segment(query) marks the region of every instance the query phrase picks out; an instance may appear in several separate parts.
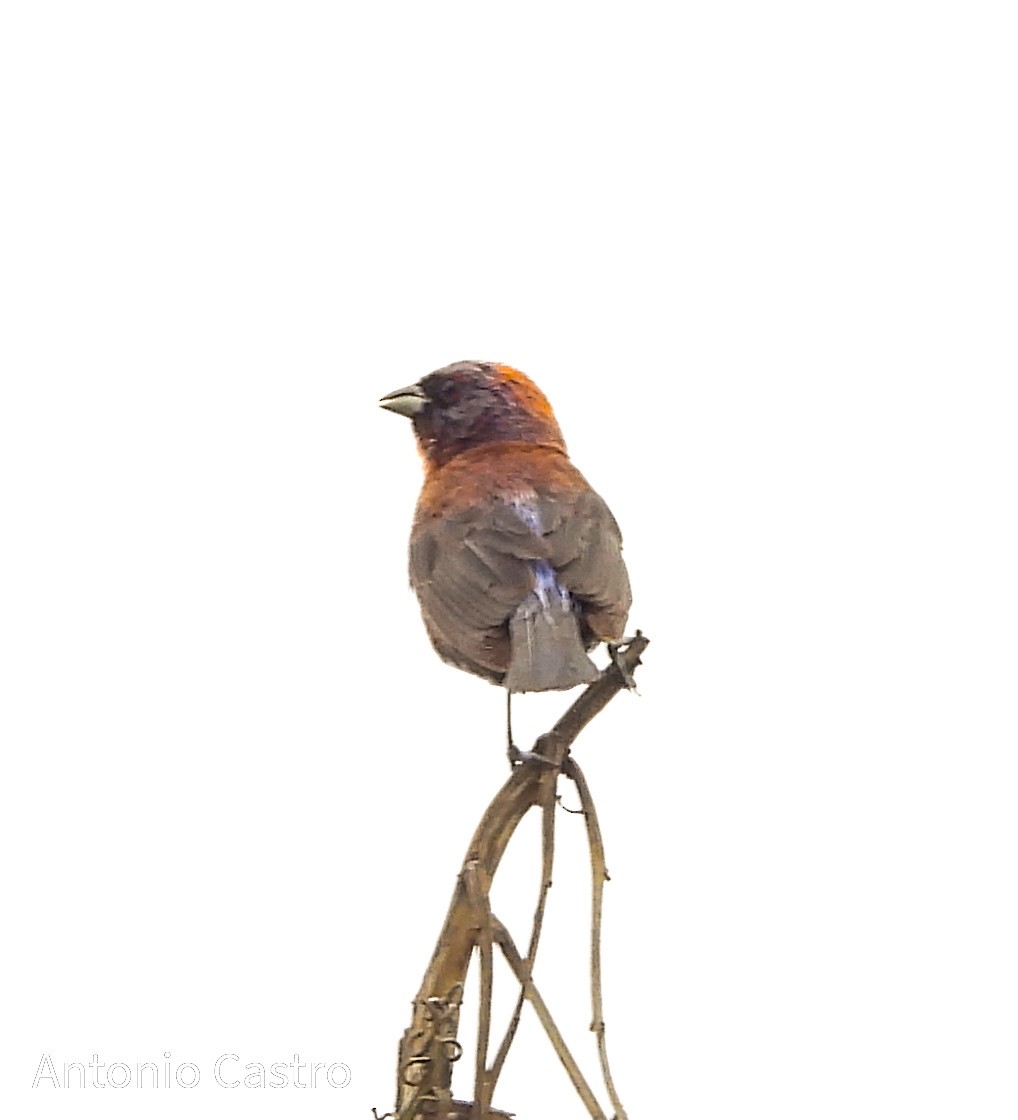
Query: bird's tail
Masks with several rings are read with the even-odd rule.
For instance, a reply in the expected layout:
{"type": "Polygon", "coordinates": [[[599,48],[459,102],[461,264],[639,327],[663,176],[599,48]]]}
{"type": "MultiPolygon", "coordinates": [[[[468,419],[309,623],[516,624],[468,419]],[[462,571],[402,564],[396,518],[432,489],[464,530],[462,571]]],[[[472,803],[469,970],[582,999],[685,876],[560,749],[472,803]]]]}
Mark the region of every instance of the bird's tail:
{"type": "Polygon", "coordinates": [[[511,692],[562,690],[593,681],[600,673],[586,653],[581,640],[578,620],[568,597],[542,603],[531,595],[510,620],[510,663],[503,684],[511,692]]]}

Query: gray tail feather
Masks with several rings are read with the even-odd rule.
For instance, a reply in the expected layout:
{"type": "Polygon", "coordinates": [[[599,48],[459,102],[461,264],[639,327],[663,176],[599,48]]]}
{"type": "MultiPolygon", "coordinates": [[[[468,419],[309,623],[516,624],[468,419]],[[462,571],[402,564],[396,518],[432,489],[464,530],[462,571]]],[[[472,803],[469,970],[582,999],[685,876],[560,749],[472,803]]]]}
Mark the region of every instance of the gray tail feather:
{"type": "Polygon", "coordinates": [[[563,603],[563,610],[531,609],[523,606],[509,622],[511,651],[510,664],[502,685],[512,692],[562,690],[595,680],[599,675],[598,669],[586,654],[580,636],[578,621],[571,609],[563,603]]]}

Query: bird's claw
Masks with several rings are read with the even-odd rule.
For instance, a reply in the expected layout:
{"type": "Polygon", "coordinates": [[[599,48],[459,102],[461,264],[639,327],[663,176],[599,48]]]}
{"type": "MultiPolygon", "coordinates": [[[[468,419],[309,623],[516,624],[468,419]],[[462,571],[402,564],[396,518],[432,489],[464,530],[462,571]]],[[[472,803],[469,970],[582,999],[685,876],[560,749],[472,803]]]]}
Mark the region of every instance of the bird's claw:
{"type": "Polygon", "coordinates": [[[636,682],[630,670],[626,667],[621,658],[621,654],[634,639],[630,637],[624,637],[618,642],[608,642],[607,646],[610,659],[621,677],[626,688],[631,691],[637,692],[636,682]]]}

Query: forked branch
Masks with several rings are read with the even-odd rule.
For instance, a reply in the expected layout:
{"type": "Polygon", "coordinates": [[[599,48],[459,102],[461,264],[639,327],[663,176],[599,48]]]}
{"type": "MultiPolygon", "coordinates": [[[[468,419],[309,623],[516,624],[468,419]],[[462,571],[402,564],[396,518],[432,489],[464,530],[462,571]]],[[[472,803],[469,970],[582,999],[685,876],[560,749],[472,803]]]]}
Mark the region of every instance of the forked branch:
{"type": "Polygon", "coordinates": [[[492,1093],[517,1029],[523,999],[530,1001],[593,1120],[606,1119],[535,987],[532,978],[553,862],[555,793],[560,771],[575,781],[587,827],[593,879],[591,970],[593,1020],[602,1072],[617,1120],[626,1120],[608,1070],[600,992],[600,932],[603,883],[607,876],[596,813],[583,774],[567,754],[582,729],[623,689],[628,687],[648,641],[639,631],[598,678],[575,701],[550,731],[536,740],[533,758],[518,765],[487,809],[471,840],[441,933],[414,1004],[413,1020],[400,1042],[396,1115],[399,1120],[486,1120],[507,1115],[491,1108],[492,1093]],[[489,888],[512,834],[528,810],[537,805],[543,809],[541,884],[526,958],[520,956],[507,930],[490,911],[489,888]],[[473,950],[479,951],[481,1000],[473,1102],[454,1101],[451,1092],[452,1064],[460,1055],[456,1039],[462,993],[473,950]],[[487,1065],[492,981],[492,948],[497,943],[521,985],[515,1012],[490,1069],[487,1065]]]}

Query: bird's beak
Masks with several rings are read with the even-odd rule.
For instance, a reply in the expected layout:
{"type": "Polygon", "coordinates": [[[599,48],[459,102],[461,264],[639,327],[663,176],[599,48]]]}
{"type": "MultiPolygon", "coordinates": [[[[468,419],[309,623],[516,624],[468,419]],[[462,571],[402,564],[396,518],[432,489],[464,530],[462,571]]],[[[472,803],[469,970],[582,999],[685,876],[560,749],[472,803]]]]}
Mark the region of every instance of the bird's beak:
{"type": "Polygon", "coordinates": [[[391,392],[382,397],[379,402],[381,407],[404,416],[411,418],[424,408],[429,399],[419,385],[414,384],[391,392]]]}

